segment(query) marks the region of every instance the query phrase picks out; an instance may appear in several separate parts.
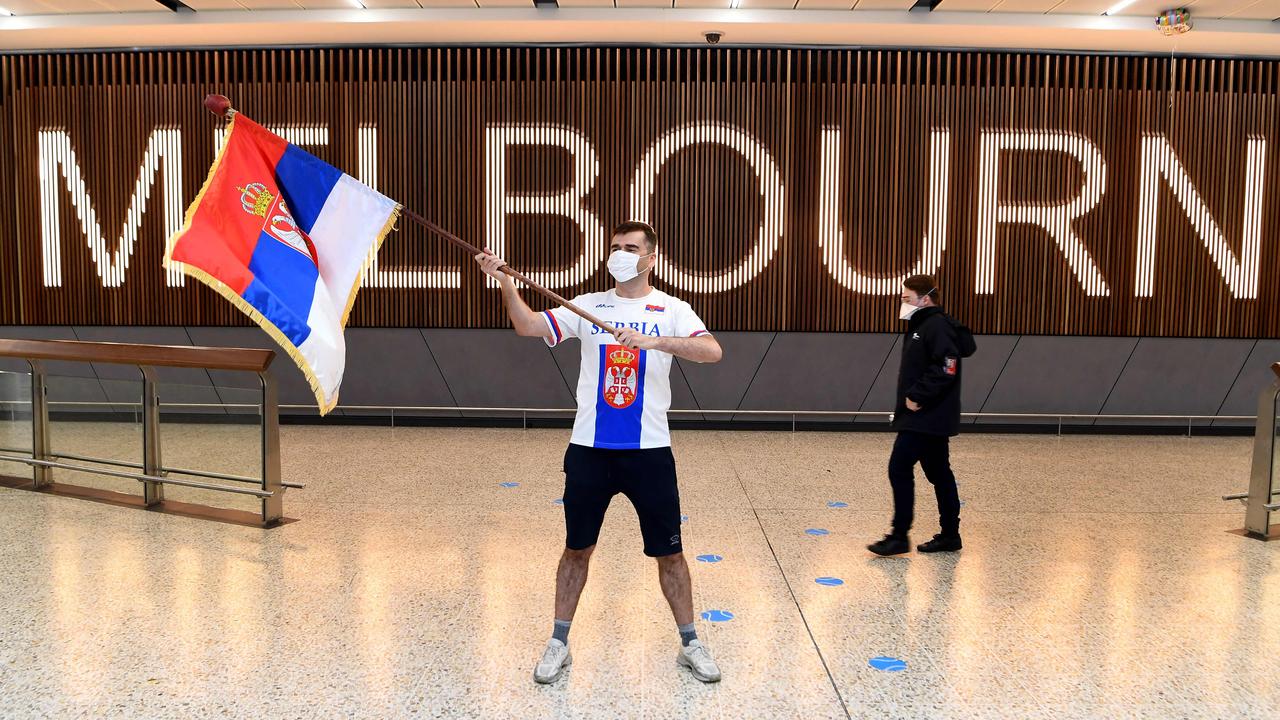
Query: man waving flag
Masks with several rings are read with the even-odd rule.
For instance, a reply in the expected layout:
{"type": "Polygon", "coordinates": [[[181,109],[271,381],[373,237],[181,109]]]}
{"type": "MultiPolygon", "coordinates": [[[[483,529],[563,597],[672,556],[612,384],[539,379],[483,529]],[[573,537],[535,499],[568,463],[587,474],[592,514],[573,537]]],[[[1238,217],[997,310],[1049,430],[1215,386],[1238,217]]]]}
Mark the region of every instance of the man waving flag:
{"type": "MultiPolygon", "coordinates": [[[[336,405],[345,364],[344,328],[365,271],[402,210],[398,204],[268,130],[235,111],[225,139],[202,190],[188,210],[183,228],[169,239],[164,263],[180,262],[183,271],[211,287],[252,318],[290,354],[309,381],[323,415],[336,405]]],[[[227,110],[229,103],[219,95],[205,101],[212,111],[227,110]]]]}

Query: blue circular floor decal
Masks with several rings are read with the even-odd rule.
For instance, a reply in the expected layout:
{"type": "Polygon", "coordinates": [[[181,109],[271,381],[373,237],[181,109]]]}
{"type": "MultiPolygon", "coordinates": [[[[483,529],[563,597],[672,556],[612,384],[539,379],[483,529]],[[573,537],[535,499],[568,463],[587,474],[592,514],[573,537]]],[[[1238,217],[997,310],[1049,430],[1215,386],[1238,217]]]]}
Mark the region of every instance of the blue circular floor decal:
{"type": "Polygon", "coordinates": [[[511,488],[519,486],[519,482],[502,482],[498,485],[505,488],[511,488]]]}
{"type": "Polygon", "coordinates": [[[869,659],[869,665],[875,669],[887,672],[900,672],[907,669],[907,665],[905,661],[895,658],[884,656],[869,659]]]}
{"type": "Polygon", "coordinates": [[[805,530],[805,533],[812,536],[824,536],[829,534],[829,531],[827,529],[819,528],[810,528],[805,530]]]}
{"type": "Polygon", "coordinates": [[[564,505],[564,501],[563,498],[561,498],[553,500],[553,504],[558,505],[564,505]]]}
{"type": "Polygon", "coordinates": [[[816,578],[815,582],[820,585],[829,586],[839,586],[844,584],[844,582],[841,578],[823,576],[816,578]]]}
{"type": "Polygon", "coordinates": [[[722,610],[708,610],[701,613],[701,618],[710,622],[725,622],[733,619],[735,615],[731,612],[722,610]]]}
{"type": "Polygon", "coordinates": [[[722,556],[713,554],[706,554],[697,556],[697,561],[707,563],[715,563],[720,562],[723,558],[722,556]]]}
{"type": "Polygon", "coordinates": [[[848,508],[848,503],[841,501],[833,501],[827,503],[827,507],[832,508],[848,508]]]}

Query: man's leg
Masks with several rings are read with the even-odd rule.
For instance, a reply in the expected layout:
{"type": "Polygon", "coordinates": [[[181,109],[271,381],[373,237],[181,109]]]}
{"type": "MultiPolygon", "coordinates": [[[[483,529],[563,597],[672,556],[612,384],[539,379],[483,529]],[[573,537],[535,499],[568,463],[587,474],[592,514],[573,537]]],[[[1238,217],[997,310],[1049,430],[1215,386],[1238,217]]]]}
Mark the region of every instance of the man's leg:
{"type": "Polygon", "coordinates": [[[703,682],[719,682],[722,676],[720,669],[708,650],[697,638],[694,622],[690,571],[682,551],[673,554],[657,557],[660,585],[671,609],[681,640],[681,646],[677,658],[678,664],[688,668],[694,677],[703,682]]]}
{"type": "Polygon", "coordinates": [[[608,505],[615,491],[612,487],[609,456],[596,449],[571,444],[565,454],[564,465],[565,476],[564,507],[566,526],[566,544],[558,566],[555,597],[555,613],[552,636],[534,672],[535,681],[541,683],[554,682],[571,662],[568,646],[569,629],[588,575],[589,564],[608,505]]]}
{"type": "Polygon", "coordinates": [[[555,682],[572,662],[568,646],[568,636],[571,622],[587,578],[590,558],[594,549],[594,545],[580,550],[565,548],[559,563],[557,575],[555,602],[555,616],[552,636],[534,670],[534,681],[543,684],[555,682]]]}
{"type": "Polygon", "coordinates": [[[871,552],[883,556],[899,555],[910,551],[908,534],[913,521],[914,491],[914,466],[918,459],[919,447],[919,436],[915,433],[904,431],[897,434],[888,465],[888,473],[894,501],[894,509],[891,533],[881,540],[871,544],[866,548],[871,552]]]}
{"type": "Polygon", "coordinates": [[[894,535],[906,538],[913,523],[914,503],[914,466],[920,457],[921,437],[915,433],[904,431],[897,434],[888,465],[888,476],[892,489],[894,504],[894,511],[892,525],[894,535]]]}
{"type": "Polygon", "coordinates": [[[704,682],[718,682],[721,678],[720,670],[707,649],[697,638],[694,622],[690,573],[683,552],[680,524],[680,505],[674,457],[668,447],[629,452],[625,461],[619,466],[623,475],[622,488],[636,510],[644,542],[644,553],[657,561],[660,585],[672,611],[681,641],[681,648],[677,658],[680,665],[687,667],[696,678],[704,682]]]}
{"type": "Polygon", "coordinates": [[[565,452],[564,469],[566,477],[563,503],[566,525],[566,543],[557,571],[555,612],[556,630],[560,639],[567,644],[568,625],[572,620],[588,575],[589,564],[608,506],[617,489],[613,481],[611,451],[585,447],[571,444],[565,452]]]}
{"type": "Polygon", "coordinates": [[[960,505],[955,477],[949,462],[949,437],[929,437],[929,442],[921,456],[921,466],[929,482],[933,485],[938,505],[942,541],[927,543],[920,548],[925,551],[951,551],[960,549],[959,537],[960,505]]]}
{"type": "Polygon", "coordinates": [[[682,552],[657,558],[660,585],[672,612],[675,621],[679,627],[691,627],[694,622],[691,583],[691,578],[687,562],[682,552]]]}
{"type": "MultiPolygon", "coordinates": [[[[555,604],[555,618],[558,623],[562,622],[567,623],[572,621],[588,576],[590,559],[595,546],[593,545],[581,550],[565,549],[560,560],[557,573],[555,604]]],[[[567,638],[562,640],[567,643],[567,638]]]]}
{"type": "Polygon", "coordinates": [[[621,489],[635,508],[641,529],[645,554],[657,560],[660,584],[678,625],[687,626],[693,623],[691,581],[688,566],[683,554],[680,521],[681,512],[674,458],[669,448],[628,451],[624,462],[620,463],[621,489]]]}

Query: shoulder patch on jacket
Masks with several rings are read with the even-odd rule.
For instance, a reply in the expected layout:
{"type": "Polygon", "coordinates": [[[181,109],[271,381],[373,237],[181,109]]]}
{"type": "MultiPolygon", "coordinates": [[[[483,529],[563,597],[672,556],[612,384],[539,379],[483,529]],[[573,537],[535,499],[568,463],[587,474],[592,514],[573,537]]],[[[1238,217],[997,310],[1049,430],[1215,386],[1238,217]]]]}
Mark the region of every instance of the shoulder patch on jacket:
{"type": "Polygon", "coordinates": [[[943,366],[944,372],[948,375],[953,376],[957,374],[958,364],[957,358],[953,357],[945,357],[943,366]]]}

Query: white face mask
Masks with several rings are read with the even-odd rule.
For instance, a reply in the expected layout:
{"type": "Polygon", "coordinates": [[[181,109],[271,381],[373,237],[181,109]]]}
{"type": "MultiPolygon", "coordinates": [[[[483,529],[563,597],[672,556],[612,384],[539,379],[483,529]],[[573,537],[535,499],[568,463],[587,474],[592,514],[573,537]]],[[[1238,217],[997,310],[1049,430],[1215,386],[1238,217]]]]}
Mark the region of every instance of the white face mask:
{"type": "Polygon", "coordinates": [[[607,267],[610,273],[618,282],[624,283],[637,277],[642,273],[638,270],[638,265],[641,260],[654,254],[640,255],[619,250],[614,250],[607,261],[607,267]]]}
{"type": "MultiPolygon", "coordinates": [[[[899,320],[909,320],[916,312],[924,307],[915,305],[908,302],[904,302],[900,305],[899,320]]],[[[918,297],[918,301],[923,301],[924,298],[929,297],[936,291],[936,286],[924,295],[918,297]]]]}

